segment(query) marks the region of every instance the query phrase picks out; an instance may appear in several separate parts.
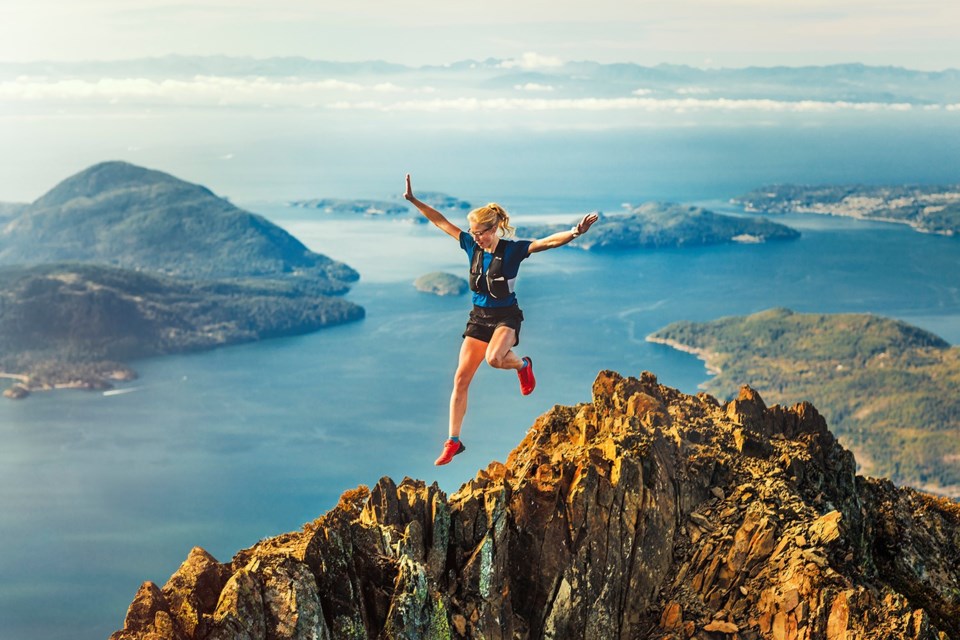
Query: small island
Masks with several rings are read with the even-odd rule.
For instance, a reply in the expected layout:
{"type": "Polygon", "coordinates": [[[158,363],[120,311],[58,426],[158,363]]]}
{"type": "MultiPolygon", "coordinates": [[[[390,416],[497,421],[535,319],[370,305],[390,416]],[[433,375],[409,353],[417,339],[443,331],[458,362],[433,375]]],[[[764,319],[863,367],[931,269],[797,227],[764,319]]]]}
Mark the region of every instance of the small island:
{"type": "MultiPolygon", "coordinates": [[[[383,217],[412,219],[419,222],[426,222],[405,200],[318,198],[316,199],[297,200],[289,202],[289,206],[317,210],[329,214],[363,216],[372,218],[383,217]]],[[[438,210],[453,213],[461,212],[465,214],[472,208],[470,203],[440,192],[424,192],[418,194],[419,199],[438,210]]]]}
{"type": "Polygon", "coordinates": [[[816,404],[827,418],[832,430],[855,454],[863,472],[957,498],[960,492],[960,349],[929,332],[896,320],[865,314],[803,314],[784,309],[774,309],[744,317],[730,317],[704,323],[676,322],[652,334],[647,340],[691,352],[703,359],[714,376],[703,385],[706,390],[725,398],[735,397],[742,383],[754,387],[770,401],[789,405],[806,399],[816,404]]]}
{"type": "MultiPolygon", "coordinates": [[[[763,218],[748,218],[718,214],[699,207],[666,203],[646,203],[621,214],[602,215],[587,233],[568,246],[590,251],[612,251],[648,248],[687,247],[731,243],[751,244],[771,241],[797,239],[800,235],[798,231],[763,218]]],[[[579,218],[568,224],[522,225],[517,228],[517,236],[523,238],[537,238],[568,229],[578,222],[579,218]]]]}
{"type": "Polygon", "coordinates": [[[338,214],[359,215],[375,217],[382,216],[404,216],[409,214],[410,210],[403,202],[386,200],[356,199],[323,198],[292,201],[288,204],[293,207],[312,209],[329,214],[338,214]]]}
{"type": "Polygon", "coordinates": [[[918,231],[953,236],[960,233],[960,185],[946,186],[868,186],[860,185],[816,186],[788,185],[765,186],[733,199],[734,203],[742,205],[746,211],[775,214],[790,213],[819,214],[850,217],[859,219],[906,224],[918,231]]]}
{"type": "Polygon", "coordinates": [[[469,288],[468,282],[463,278],[444,272],[432,272],[419,277],[414,281],[414,285],[419,291],[440,296],[459,296],[464,294],[469,288]]]}
{"type": "Polygon", "coordinates": [[[31,391],[62,388],[109,389],[113,383],[136,375],[124,362],[148,356],[199,350],[310,331],[364,317],[363,308],[342,298],[359,274],[347,265],[311,251],[298,240],[263,217],[241,210],[204,188],[163,173],[122,162],[104,162],[69,177],[32,204],[3,207],[10,216],[0,240],[0,378],[8,382],[4,395],[18,399],[31,391]]]}

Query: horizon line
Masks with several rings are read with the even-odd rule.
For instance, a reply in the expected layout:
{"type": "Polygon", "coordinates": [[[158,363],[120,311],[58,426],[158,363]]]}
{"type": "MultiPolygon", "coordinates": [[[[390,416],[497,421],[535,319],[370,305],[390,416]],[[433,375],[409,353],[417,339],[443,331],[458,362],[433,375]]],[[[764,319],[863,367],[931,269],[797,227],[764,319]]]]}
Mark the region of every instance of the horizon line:
{"type": "Polygon", "coordinates": [[[441,69],[471,63],[506,70],[530,71],[539,70],[559,69],[568,65],[591,64],[602,66],[631,66],[641,68],[657,68],[668,67],[693,69],[703,71],[720,71],[762,69],[766,70],[779,69],[820,69],[854,67],[869,69],[889,69],[923,73],[943,73],[960,71],[960,67],[949,66],[936,69],[925,69],[894,64],[872,64],[854,60],[817,64],[751,64],[740,66],[715,65],[705,66],[687,63],[663,61],[655,63],[642,63],[628,60],[609,62],[587,59],[564,59],[543,57],[545,61],[524,61],[525,57],[532,54],[516,57],[463,58],[448,62],[413,64],[392,61],[382,58],[356,59],[341,59],[321,58],[290,54],[280,54],[265,56],[223,53],[211,54],[187,54],[170,52],[165,54],[115,58],[58,59],[54,58],[41,58],[25,60],[0,59],[0,65],[20,65],[43,64],[66,65],[107,64],[160,61],[173,59],[192,60],[245,60],[257,62],[286,60],[345,65],[381,64],[407,69],[441,69]]]}

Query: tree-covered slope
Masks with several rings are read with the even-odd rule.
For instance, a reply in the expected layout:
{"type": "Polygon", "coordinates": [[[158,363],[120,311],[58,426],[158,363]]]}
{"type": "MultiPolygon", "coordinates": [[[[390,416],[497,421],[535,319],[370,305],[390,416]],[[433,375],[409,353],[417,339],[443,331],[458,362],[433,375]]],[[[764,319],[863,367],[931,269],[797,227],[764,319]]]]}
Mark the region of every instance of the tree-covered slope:
{"type": "Polygon", "coordinates": [[[71,263],[20,267],[0,267],[0,364],[4,371],[25,372],[27,389],[74,382],[79,386],[98,386],[103,363],[163,354],[204,349],[278,336],[298,334],[363,317],[363,308],[341,298],[306,294],[291,286],[195,281],[189,281],[100,265],[71,263]]]}
{"type": "Polygon", "coordinates": [[[363,308],[334,296],[345,293],[358,274],[347,265],[310,251],[296,238],[264,218],[238,208],[204,188],[169,175],[122,162],[103,162],[66,179],[32,204],[0,207],[0,374],[17,382],[6,391],[17,398],[32,389],[54,386],[101,387],[117,370],[132,375],[120,361],[146,356],[200,349],[303,332],[363,317],[363,308]]]}
{"type": "Polygon", "coordinates": [[[197,278],[296,277],[318,281],[328,293],[343,292],[358,276],[349,266],[313,252],[288,233],[262,217],[238,208],[204,188],[164,173],[121,162],[103,162],[66,179],[20,212],[0,230],[0,264],[34,264],[64,261],[90,262],[151,271],[180,277],[197,278]]]}
{"type": "Polygon", "coordinates": [[[960,351],[935,335],[899,321],[866,314],[803,314],[784,309],[775,309],[744,317],[729,317],[706,323],[676,322],[652,334],[648,339],[697,352],[717,374],[704,387],[723,397],[733,397],[741,384],[750,384],[771,401],[788,404],[807,399],[820,407],[836,434],[854,451],[866,474],[889,477],[897,482],[960,496],[960,351]]]}

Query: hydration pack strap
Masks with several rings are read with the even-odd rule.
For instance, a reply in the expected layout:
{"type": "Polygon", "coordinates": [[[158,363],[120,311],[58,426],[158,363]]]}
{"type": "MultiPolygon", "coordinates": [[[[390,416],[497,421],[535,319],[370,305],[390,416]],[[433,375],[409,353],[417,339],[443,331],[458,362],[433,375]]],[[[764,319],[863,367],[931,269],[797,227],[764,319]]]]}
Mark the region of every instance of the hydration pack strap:
{"type": "MultiPolygon", "coordinates": [[[[510,293],[509,286],[502,274],[502,264],[507,243],[501,239],[494,252],[488,269],[486,273],[487,287],[487,293],[497,299],[507,297],[510,293]]],[[[470,287],[473,292],[483,292],[480,288],[480,282],[484,275],[483,268],[484,250],[477,244],[472,255],[470,287]]]]}

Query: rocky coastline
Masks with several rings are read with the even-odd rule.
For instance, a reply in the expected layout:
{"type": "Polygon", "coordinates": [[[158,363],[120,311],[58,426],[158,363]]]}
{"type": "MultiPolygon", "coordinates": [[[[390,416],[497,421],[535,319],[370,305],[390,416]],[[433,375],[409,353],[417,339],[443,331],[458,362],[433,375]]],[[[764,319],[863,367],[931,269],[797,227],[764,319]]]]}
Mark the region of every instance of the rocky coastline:
{"type": "Polygon", "coordinates": [[[31,393],[70,389],[92,391],[108,391],[114,389],[116,383],[129,382],[137,379],[138,375],[133,369],[119,363],[104,363],[89,364],[61,363],[34,368],[30,374],[0,373],[0,379],[7,379],[13,381],[1,392],[5,398],[17,400],[27,398],[31,393]]]}

